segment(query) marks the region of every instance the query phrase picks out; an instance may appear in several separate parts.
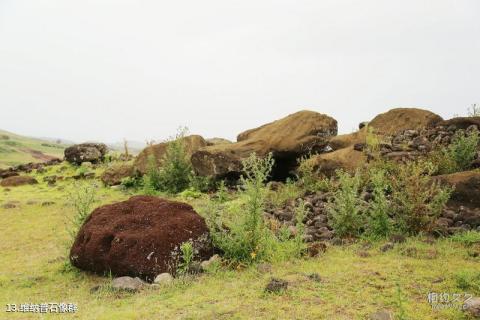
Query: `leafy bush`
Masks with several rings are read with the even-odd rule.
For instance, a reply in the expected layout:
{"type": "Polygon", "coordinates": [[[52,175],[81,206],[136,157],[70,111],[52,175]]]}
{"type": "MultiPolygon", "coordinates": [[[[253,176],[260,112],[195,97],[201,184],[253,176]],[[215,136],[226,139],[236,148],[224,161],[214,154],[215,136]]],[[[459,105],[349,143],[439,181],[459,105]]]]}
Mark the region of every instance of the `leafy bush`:
{"type": "Polygon", "coordinates": [[[367,234],[375,238],[387,237],[392,233],[393,225],[392,219],[388,216],[389,207],[389,203],[386,196],[387,186],[385,170],[379,170],[371,173],[371,182],[373,189],[373,199],[369,204],[368,213],[367,234]]]}
{"type": "Polygon", "coordinates": [[[359,194],[361,183],[360,175],[357,171],[353,176],[340,170],[337,174],[339,186],[334,195],[333,201],[329,203],[327,209],[328,209],[329,219],[338,236],[358,236],[361,232],[364,222],[365,203],[360,199],[359,194]]]}
{"type": "Polygon", "coordinates": [[[160,190],[172,193],[177,193],[182,191],[189,187],[192,174],[192,169],[190,160],[188,156],[184,139],[187,133],[187,129],[185,127],[184,129],[180,129],[176,136],[168,143],[166,150],[161,162],[160,177],[160,190]]]}
{"type": "Polygon", "coordinates": [[[141,179],[137,177],[133,177],[127,176],[129,177],[122,178],[121,183],[122,186],[126,188],[132,188],[136,189],[141,187],[142,185],[143,187],[143,179],[141,179]]]}
{"type": "MultiPolygon", "coordinates": [[[[223,204],[213,201],[207,211],[207,221],[214,244],[218,248],[223,252],[224,257],[237,264],[249,264],[254,262],[283,260],[300,255],[304,246],[299,244],[303,231],[302,222],[297,222],[297,235],[292,238],[290,232],[285,228],[274,230],[267,228],[263,215],[267,192],[265,183],[272,169],[274,161],[271,154],[262,159],[251,153],[249,158],[243,161],[243,165],[245,174],[240,178],[241,183],[238,200],[231,204],[223,204]]],[[[303,220],[302,213],[298,212],[299,219],[303,220]]]]}
{"type": "Polygon", "coordinates": [[[216,182],[212,177],[208,176],[201,176],[193,174],[190,177],[190,187],[195,190],[199,192],[205,193],[208,192],[215,190],[217,187],[216,182]]]}
{"type": "Polygon", "coordinates": [[[315,168],[314,162],[311,161],[312,155],[302,157],[297,160],[298,164],[297,173],[297,179],[299,183],[305,191],[309,192],[324,191],[329,191],[330,187],[330,180],[325,177],[322,177],[315,168]]]}
{"type": "Polygon", "coordinates": [[[161,189],[161,184],[162,184],[161,180],[160,171],[157,165],[156,160],[154,155],[149,155],[147,161],[147,168],[146,173],[143,178],[144,194],[149,195],[154,195],[158,192],[156,191],[161,189]]]}
{"type": "Polygon", "coordinates": [[[443,174],[447,174],[465,170],[469,168],[477,153],[477,150],[480,143],[480,136],[478,130],[474,130],[467,132],[459,129],[454,136],[450,145],[449,146],[433,152],[431,159],[434,164],[438,167],[438,173],[443,174]]]}
{"type": "Polygon", "coordinates": [[[96,201],[96,191],[94,186],[85,184],[86,185],[75,184],[72,190],[68,195],[68,201],[70,205],[74,208],[74,216],[68,219],[68,225],[67,230],[70,237],[70,242],[67,247],[70,247],[89,214],[90,214],[93,205],[96,201]]]}
{"type": "Polygon", "coordinates": [[[191,269],[194,257],[194,248],[192,243],[188,241],[183,243],[180,246],[181,256],[181,260],[179,264],[178,263],[177,271],[180,275],[184,275],[188,273],[191,269]]]}
{"type": "Polygon", "coordinates": [[[303,191],[292,179],[287,179],[284,184],[280,184],[276,190],[270,190],[267,195],[267,201],[271,206],[276,207],[280,207],[284,206],[288,202],[297,198],[302,195],[303,191]]]}
{"type": "Polygon", "coordinates": [[[415,234],[421,231],[429,231],[433,223],[440,214],[451,194],[451,188],[443,187],[437,182],[432,181],[430,177],[437,169],[431,162],[423,161],[416,161],[407,163],[399,166],[397,171],[389,177],[392,184],[392,206],[396,227],[400,231],[404,233],[415,234]]]}
{"type": "Polygon", "coordinates": [[[431,163],[426,161],[411,162],[399,165],[392,165],[387,162],[378,160],[371,163],[370,167],[356,172],[354,176],[342,171],[337,171],[337,187],[332,200],[327,207],[330,221],[338,236],[346,237],[358,236],[362,234],[375,238],[386,237],[393,233],[416,234],[423,231],[429,231],[440,214],[451,194],[451,189],[433,181],[430,176],[436,171],[436,167],[431,163]],[[368,202],[364,200],[363,195],[365,191],[371,191],[372,199],[368,202]]]}

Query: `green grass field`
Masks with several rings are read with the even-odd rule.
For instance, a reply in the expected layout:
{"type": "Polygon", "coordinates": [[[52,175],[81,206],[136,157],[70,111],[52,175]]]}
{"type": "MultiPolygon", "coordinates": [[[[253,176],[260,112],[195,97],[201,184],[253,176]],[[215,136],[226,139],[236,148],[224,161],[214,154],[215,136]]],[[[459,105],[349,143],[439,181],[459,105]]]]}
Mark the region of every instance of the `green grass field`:
{"type": "Polygon", "coordinates": [[[50,156],[63,158],[63,152],[67,145],[52,142],[39,139],[30,138],[14,134],[6,131],[0,130],[0,169],[24,163],[33,162],[41,162],[45,161],[45,156],[50,156]]]}
{"type": "MultiPolygon", "coordinates": [[[[38,185],[12,188],[8,191],[0,189],[0,305],[0,319],[295,319],[367,319],[370,314],[383,308],[395,313],[395,319],[467,319],[462,312],[453,308],[433,311],[426,298],[430,292],[455,294],[469,291],[458,287],[454,277],[461,271],[478,271],[480,259],[469,254],[472,250],[480,250],[479,244],[466,245],[446,239],[431,242],[421,237],[411,239],[386,252],[378,250],[385,242],[369,243],[365,241],[343,246],[330,246],[320,257],[299,259],[272,265],[272,273],[259,273],[255,267],[238,270],[223,269],[193,278],[177,280],[170,286],[157,289],[147,289],[137,294],[116,292],[109,288],[110,279],[66,268],[68,235],[65,224],[74,213],[67,200],[68,192],[74,188],[73,180],[60,181],[52,188],[42,181],[42,177],[54,174],[68,177],[76,172],[70,165],[63,164],[51,167],[43,174],[31,173],[40,181],[38,185]],[[78,312],[71,314],[6,313],[6,304],[41,303],[51,302],[76,303],[78,312]],[[263,289],[272,276],[289,280],[289,289],[281,294],[266,294],[263,289]],[[8,202],[16,204],[18,208],[6,209],[1,206],[8,202]],[[320,282],[307,276],[316,272],[320,277],[320,282]],[[99,290],[91,290],[99,285],[99,290]]],[[[97,183],[98,205],[127,199],[131,194],[101,186],[98,181],[89,180],[81,183],[97,183]]],[[[204,199],[187,200],[201,213],[204,206],[204,199]]]]}

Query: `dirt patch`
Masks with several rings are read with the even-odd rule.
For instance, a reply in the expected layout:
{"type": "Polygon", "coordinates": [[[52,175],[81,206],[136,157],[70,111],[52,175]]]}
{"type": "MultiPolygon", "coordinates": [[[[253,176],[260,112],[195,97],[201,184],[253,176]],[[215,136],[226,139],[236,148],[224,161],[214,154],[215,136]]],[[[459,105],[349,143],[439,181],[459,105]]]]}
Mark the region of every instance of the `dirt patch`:
{"type": "Polygon", "coordinates": [[[198,215],[190,205],[150,196],[135,196],[126,201],[100,207],[94,210],[88,218],[78,234],[70,252],[70,257],[72,264],[81,269],[103,274],[110,272],[117,276],[137,276],[151,282],[159,273],[172,272],[178,262],[178,248],[183,242],[192,241],[197,251],[196,258],[206,260],[213,254],[208,235],[208,230],[203,218],[198,215]]]}
{"type": "Polygon", "coordinates": [[[20,150],[31,155],[32,157],[41,161],[44,162],[51,160],[56,159],[56,157],[49,155],[45,154],[42,152],[38,150],[35,150],[27,148],[21,148],[20,150]]]}

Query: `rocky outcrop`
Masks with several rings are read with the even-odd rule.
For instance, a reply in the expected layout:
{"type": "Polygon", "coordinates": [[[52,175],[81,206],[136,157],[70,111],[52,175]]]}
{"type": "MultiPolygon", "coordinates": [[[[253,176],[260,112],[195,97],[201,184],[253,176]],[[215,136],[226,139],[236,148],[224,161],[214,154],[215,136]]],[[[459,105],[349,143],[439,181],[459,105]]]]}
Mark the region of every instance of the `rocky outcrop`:
{"type": "MultiPolygon", "coordinates": [[[[155,144],[147,147],[140,152],[136,158],[134,164],[134,169],[142,175],[146,173],[149,163],[149,162],[152,155],[158,167],[162,167],[162,160],[166,152],[169,142],[165,142],[163,143],[155,144]]],[[[208,145],[207,141],[202,137],[198,135],[192,135],[181,138],[185,146],[186,152],[189,157],[195,152],[201,148],[208,145]]]]}
{"type": "Polygon", "coordinates": [[[23,185],[36,184],[39,182],[34,178],[29,176],[13,176],[4,179],[0,181],[0,185],[3,187],[14,187],[23,185]]]}
{"type": "Polygon", "coordinates": [[[46,167],[54,165],[61,163],[61,160],[57,158],[53,159],[52,159],[45,162],[40,162],[21,164],[11,167],[4,169],[0,169],[0,178],[5,178],[18,175],[21,173],[29,173],[34,170],[42,170],[46,167]]]}
{"type": "Polygon", "coordinates": [[[201,149],[192,155],[192,164],[197,174],[204,176],[211,176],[217,178],[236,178],[242,173],[241,161],[246,158],[253,152],[262,157],[271,152],[276,163],[272,174],[274,178],[281,179],[288,175],[297,165],[297,159],[303,155],[312,152],[323,152],[328,143],[329,138],[337,134],[337,121],[326,115],[311,111],[300,111],[284,118],[244,132],[238,135],[236,143],[210,146],[201,149]]]}
{"type": "Polygon", "coordinates": [[[84,162],[98,163],[103,161],[108,149],[106,145],[102,143],[83,143],[71,146],[65,149],[64,153],[65,157],[65,160],[73,164],[79,165],[84,162]]]}
{"type": "Polygon", "coordinates": [[[454,188],[452,195],[448,204],[451,207],[457,207],[464,206],[470,208],[480,208],[480,171],[466,171],[445,175],[438,176],[434,178],[441,183],[449,185],[454,188]]]}
{"type": "Polygon", "coordinates": [[[415,108],[396,108],[388,111],[388,112],[377,115],[373,120],[369,122],[368,126],[373,128],[376,133],[382,135],[394,135],[400,132],[408,129],[419,130],[424,128],[433,126],[442,121],[443,119],[438,115],[426,110],[415,108]]]}
{"type": "Polygon", "coordinates": [[[232,141],[222,138],[208,138],[210,139],[206,139],[208,147],[209,146],[225,144],[231,144],[232,142],[232,141]]]}
{"type": "Polygon", "coordinates": [[[127,177],[130,177],[134,175],[134,168],[132,164],[122,163],[118,163],[120,164],[115,164],[108,167],[101,176],[101,179],[104,184],[108,186],[112,186],[121,184],[122,180],[127,177]]]}
{"type": "Polygon", "coordinates": [[[166,272],[174,272],[181,256],[179,248],[182,243],[189,241],[193,243],[196,252],[195,256],[199,261],[206,260],[213,254],[207,227],[203,218],[196,213],[190,205],[150,196],[135,196],[126,201],[106,205],[95,209],[86,220],[80,230],[70,251],[70,259],[73,265],[81,269],[90,271],[100,274],[107,274],[111,271],[113,275],[139,277],[148,281],[153,281],[157,275],[166,272]]]}
{"type": "Polygon", "coordinates": [[[334,176],[336,171],[341,169],[349,172],[353,172],[359,168],[367,162],[367,157],[365,153],[357,150],[352,146],[351,146],[331,152],[330,152],[313,156],[307,160],[311,163],[314,170],[328,177],[334,176]]]}

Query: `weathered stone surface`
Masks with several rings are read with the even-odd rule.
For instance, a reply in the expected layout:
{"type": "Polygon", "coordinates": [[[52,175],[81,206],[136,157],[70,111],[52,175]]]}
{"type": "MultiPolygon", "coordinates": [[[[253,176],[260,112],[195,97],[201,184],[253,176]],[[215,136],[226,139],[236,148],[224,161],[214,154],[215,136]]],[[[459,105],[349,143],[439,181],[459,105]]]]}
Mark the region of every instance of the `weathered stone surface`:
{"type": "Polygon", "coordinates": [[[113,275],[139,277],[148,281],[153,281],[157,275],[161,273],[174,271],[180,255],[179,246],[186,241],[192,241],[196,252],[195,258],[201,260],[207,259],[213,254],[207,227],[203,218],[198,215],[190,205],[150,196],[135,196],[125,201],[99,207],[92,212],[81,228],[70,251],[70,259],[73,265],[81,269],[101,274],[112,272],[113,275]]]}
{"type": "Polygon", "coordinates": [[[471,208],[480,208],[480,172],[476,171],[466,171],[435,177],[436,180],[454,187],[454,190],[451,196],[451,198],[448,204],[451,207],[457,207],[463,206],[471,208]]]}
{"type": "Polygon", "coordinates": [[[102,143],[83,143],[81,144],[77,144],[66,148],[64,152],[65,160],[71,163],[79,165],[85,162],[97,163],[103,161],[108,149],[106,145],[102,143]]]}
{"type": "Polygon", "coordinates": [[[354,147],[350,146],[339,150],[314,156],[307,161],[312,163],[314,169],[327,176],[328,177],[334,176],[336,170],[341,169],[351,172],[355,171],[355,169],[359,168],[367,162],[367,157],[364,152],[358,151],[354,149],[354,147]]]}
{"type": "Polygon", "coordinates": [[[135,292],[140,290],[147,285],[147,284],[143,282],[140,278],[136,277],[134,278],[127,276],[122,276],[124,277],[119,277],[112,280],[112,288],[117,290],[130,291],[135,292]]]}
{"type": "MultiPolygon", "coordinates": [[[[139,153],[134,162],[134,169],[141,174],[145,174],[147,170],[149,164],[149,160],[152,155],[155,160],[158,167],[161,167],[163,158],[167,149],[169,142],[162,142],[164,143],[155,144],[144,149],[139,153]]],[[[208,145],[207,141],[202,137],[198,135],[192,135],[182,138],[185,145],[187,155],[190,156],[199,149],[208,145]]]]}
{"type": "Polygon", "coordinates": [[[388,112],[377,115],[373,120],[369,122],[369,127],[372,127],[376,133],[384,135],[394,135],[404,130],[411,129],[420,129],[433,126],[443,120],[440,116],[431,112],[430,111],[416,108],[396,108],[388,111],[388,112]]]}
{"type": "Polygon", "coordinates": [[[11,176],[0,181],[0,185],[4,187],[13,187],[17,186],[33,184],[37,184],[38,182],[35,178],[28,176],[11,176]]]}
{"type": "Polygon", "coordinates": [[[134,175],[134,169],[133,165],[125,163],[121,163],[119,164],[115,164],[107,168],[101,176],[101,180],[105,185],[110,186],[119,185],[124,178],[129,177],[134,175]]]}
{"type": "Polygon", "coordinates": [[[221,178],[226,177],[238,177],[242,171],[241,160],[247,158],[252,152],[262,157],[271,152],[276,161],[276,165],[272,173],[274,177],[278,175],[288,176],[297,164],[297,158],[309,152],[322,152],[328,143],[328,139],[337,134],[337,121],[330,117],[313,111],[301,111],[254,129],[249,130],[239,134],[236,143],[210,146],[203,148],[192,155],[192,163],[195,170],[199,175],[221,178]]]}

